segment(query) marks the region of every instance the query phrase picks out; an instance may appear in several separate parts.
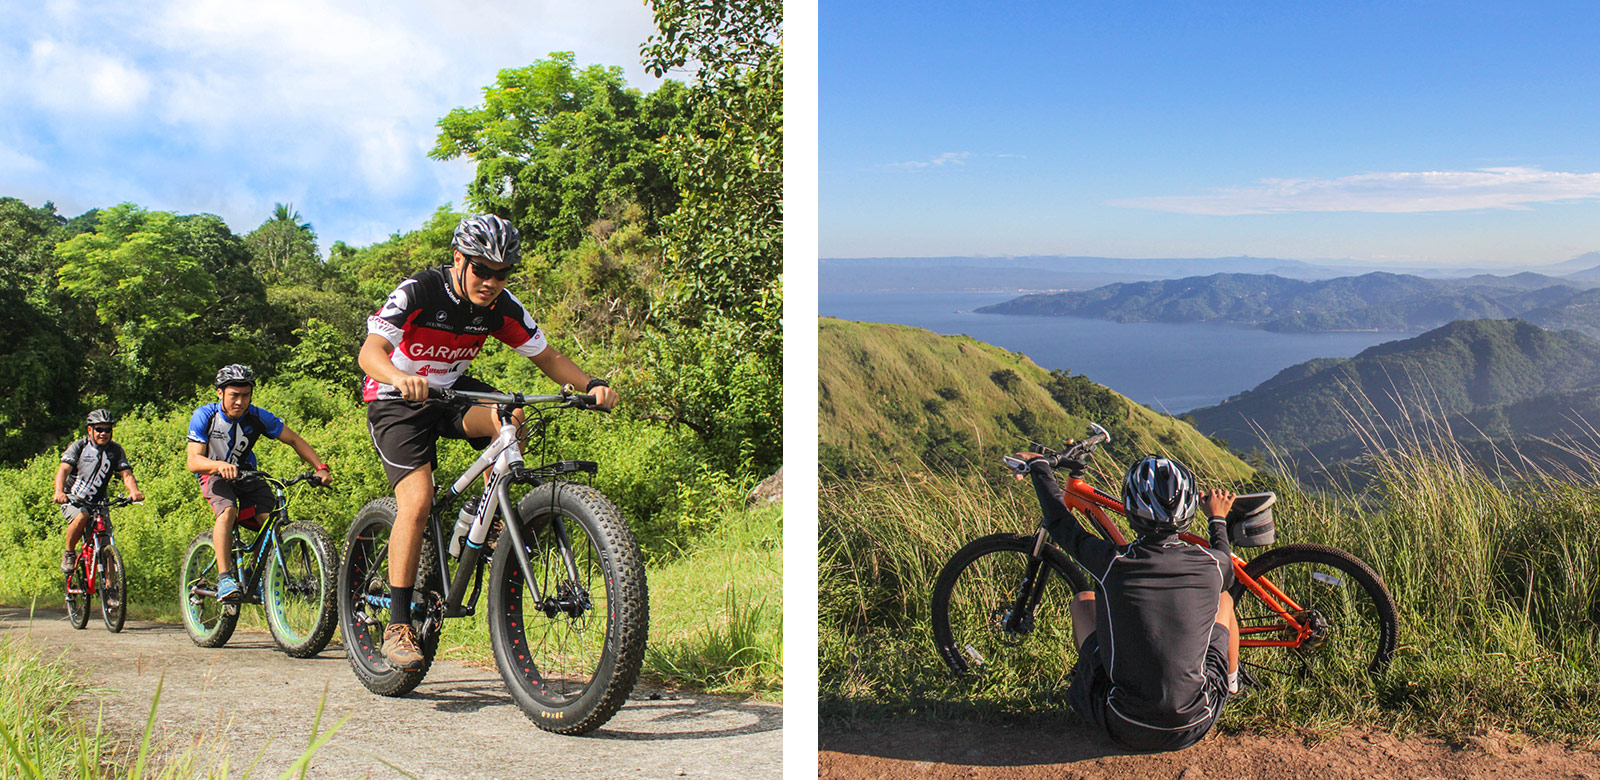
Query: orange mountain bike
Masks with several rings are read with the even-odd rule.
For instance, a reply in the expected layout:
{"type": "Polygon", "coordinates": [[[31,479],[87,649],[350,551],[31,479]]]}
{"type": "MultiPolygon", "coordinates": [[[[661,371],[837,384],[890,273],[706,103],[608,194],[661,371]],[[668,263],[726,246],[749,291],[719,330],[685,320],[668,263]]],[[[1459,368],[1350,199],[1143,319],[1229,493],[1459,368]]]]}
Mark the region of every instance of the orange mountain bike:
{"type": "MultiPolygon", "coordinates": [[[[936,580],[931,605],[933,634],[941,657],[958,675],[981,675],[995,682],[1022,681],[1048,670],[1065,675],[1076,655],[1069,605],[1074,593],[1092,588],[1088,577],[1072,559],[1052,543],[1041,521],[1033,534],[998,533],[969,542],[948,561],[936,580]]],[[[1233,554],[1235,582],[1231,589],[1240,628],[1240,662],[1255,671],[1300,675],[1382,673],[1398,641],[1395,602],[1376,573],[1361,560],[1337,548],[1313,544],[1290,544],[1269,550],[1247,562],[1233,554]]],[[[1066,505],[1093,520],[1088,527],[1116,545],[1127,543],[1110,516],[1126,514],[1120,501],[1083,481],[1091,452],[1111,439],[1105,429],[1093,424],[1093,434],[1058,453],[1045,452],[1052,469],[1066,469],[1063,496],[1066,505]]],[[[1263,546],[1272,542],[1270,507],[1275,498],[1271,493],[1240,496],[1228,518],[1233,546],[1263,546]]],[[[1027,472],[1024,462],[1008,457],[1005,464],[1019,477],[1027,472]]],[[[1190,544],[1209,546],[1207,539],[1185,532],[1179,536],[1190,544]]]]}

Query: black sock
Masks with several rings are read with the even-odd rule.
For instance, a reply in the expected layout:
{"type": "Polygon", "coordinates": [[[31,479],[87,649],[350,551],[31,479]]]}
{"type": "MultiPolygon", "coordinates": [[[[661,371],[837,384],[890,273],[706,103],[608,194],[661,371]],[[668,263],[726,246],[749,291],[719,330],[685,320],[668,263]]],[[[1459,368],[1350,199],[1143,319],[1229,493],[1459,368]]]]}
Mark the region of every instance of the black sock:
{"type": "Polygon", "coordinates": [[[409,624],[411,620],[411,603],[413,586],[404,587],[390,586],[391,624],[409,624]]]}

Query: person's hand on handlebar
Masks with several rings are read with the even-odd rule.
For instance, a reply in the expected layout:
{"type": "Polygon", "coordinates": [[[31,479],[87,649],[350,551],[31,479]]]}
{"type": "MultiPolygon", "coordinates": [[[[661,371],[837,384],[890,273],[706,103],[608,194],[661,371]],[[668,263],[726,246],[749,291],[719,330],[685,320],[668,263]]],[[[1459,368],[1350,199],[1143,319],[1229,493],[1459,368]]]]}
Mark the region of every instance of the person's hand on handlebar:
{"type": "Polygon", "coordinates": [[[55,504],[66,504],[69,500],[67,496],[63,491],[56,490],[52,499],[55,504]]]}
{"type": "Polygon", "coordinates": [[[428,400],[428,381],[424,377],[401,373],[393,377],[390,383],[401,395],[404,400],[416,402],[428,400]]]}
{"type": "Polygon", "coordinates": [[[214,461],[213,474],[221,478],[231,480],[236,479],[239,474],[239,468],[234,464],[221,461],[214,461]]]}
{"type": "Polygon", "coordinates": [[[332,482],[331,468],[325,463],[321,463],[316,465],[314,472],[313,484],[322,487],[330,487],[332,482]]]}
{"type": "Polygon", "coordinates": [[[587,394],[592,396],[595,400],[594,407],[605,410],[611,410],[621,398],[611,387],[604,385],[598,385],[590,389],[587,394]]]}

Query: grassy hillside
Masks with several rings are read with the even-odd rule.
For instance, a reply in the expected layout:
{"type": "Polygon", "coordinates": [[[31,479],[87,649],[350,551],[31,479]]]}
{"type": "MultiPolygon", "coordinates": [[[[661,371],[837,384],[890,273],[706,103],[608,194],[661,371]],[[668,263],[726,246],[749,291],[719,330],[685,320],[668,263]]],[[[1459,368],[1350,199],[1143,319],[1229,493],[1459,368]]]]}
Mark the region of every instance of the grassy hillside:
{"type": "Polygon", "coordinates": [[[1220,404],[1191,411],[1198,428],[1244,451],[1271,446],[1323,462],[1354,457],[1368,446],[1359,430],[1387,432],[1409,430],[1418,423],[1457,419],[1457,433],[1467,437],[1505,438],[1534,432],[1512,424],[1539,420],[1537,431],[1546,435],[1559,430],[1565,409],[1559,395],[1600,383],[1600,343],[1576,332],[1552,332],[1519,320],[1459,321],[1416,337],[1375,346],[1350,359],[1320,359],[1293,366],[1255,388],[1220,404]]]}
{"type": "Polygon", "coordinates": [[[913,327],[822,318],[819,325],[819,448],[823,470],[843,474],[892,474],[925,466],[997,472],[999,456],[1040,443],[1058,448],[1065,439],[1082,437],[1093,421],[1107,428],[1114,437],[1107,454],[1112,462],[1126,463],[1149,451],[1175,455],[1204,477],[1225,480],[1245,479],[1252,471],[1243,462],[1184,423],[1151,410],[1082,377],[1042,369],[1026,357],[962,336],[943,336],[913,327]]]}

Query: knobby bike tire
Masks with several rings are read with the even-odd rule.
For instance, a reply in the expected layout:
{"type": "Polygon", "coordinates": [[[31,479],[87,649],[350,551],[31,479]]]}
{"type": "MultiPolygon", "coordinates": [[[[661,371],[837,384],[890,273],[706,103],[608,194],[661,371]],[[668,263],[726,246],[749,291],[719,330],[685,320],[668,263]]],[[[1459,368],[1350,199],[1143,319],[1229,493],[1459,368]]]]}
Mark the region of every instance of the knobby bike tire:
{"type": "Polygon", "coordinates": [[[126,581],[122,558],[119,551],[114,545],[108,544],[101,549],[100,576],[97,589],[101,605],[104,624],[111,633],[119,633],[124,626],[126,615],[126,581]]]}
{"type": "Polygon", "coordinates": [[[64,576],[65,585],[66,603],[69,621],[74,629],[81,630],[86,627],[89,616],[89,603],[88,582],[82,558],[76,555],[72,558],[72,570],[64,576]]]}
{"type": "Polygon", "coordinates": [[[264,596],[263,605],[267,615],[269,630],[277,646],[289,656],[297,658],[313,657],[326,648],[338,626],[337,589],[338,566],[333,539],[323,527],[313,522],[296,522],[279,531],[279,549],[269,555],[263,588],[264,596]]]}
{"type": "Polygon", "coordinates": [[[583,734],[605,724],[623,704],[641,672],[648,629],[648,591],[642,556],[634,537],[616,506],[596,489],[579,483],[552,482],[533,489],[517,503],[524,543],[543,601],[535,601],[525,582],[509,533],[501,533],[491,562],[488,609],[489,631],[496,662],[515,702],[540,729],[563,734],[583,734]],[[564,560],[569,550],[579,576],[573,580],[564,560]],[[562,529],[570,546],[562,550],[562,529]]]}
{"type": "MultiPolygon", "coordinates": [[[[1241,647],[1240,661],[1255,670],[1307,676],[1359,674],[1362,669],[1374,677],[1385,670],[1396,647],[1398,630],[1395,603],[1378,575],[1361,560],[1337,548],[1313,544],[1293,544],[1271,549],[1250,561],[1244,569],[1251,578],[1265,577],[1302,607],[1304,618],[1323,628],[1323,638],[1301,647],[1241,647]]],[[[1261,601],[1237,581],[1230,589],[1242,632],[1253,626],[1287,625],[1261,601]]],[[[1278,633],[1281,638],[1291,638],[1286,630],[1278,633]]],[[[1270,631],[1261,636],[1274,637],[1270,631]]]]}
{"type": "MultiPolygon", "coordinates": [[[[381,652],[383,630],[389,623],[389,609],[369,604],[367,596],[388,595],[388,541],[397,512],[395,500],[390,496],[370,501],[359,511],[347,534],[344,552],[338,566],[338,617],[347,657],[356,676],[369,691],[382,696],[403,696],[415,688],[425,677],[434,658],[442,631],[442,625],[428,636],[420,636],[419,649],[424,659],[421,670],[408,671],[392,668],[381,652]]],[[[443,588],[437,569],[436,545],[425,525],[414,592],[422,602],[412,607],[412,625],[420,632],[428,610],[422,605],[440,602],[443,588]]]]}
{"type": "Polygon", "coordinates": [[[1043,577],[1042,588],[1036,578],[1033,598],[1020,622],[1020,630],[1008,630],[1006,626],[1017,600],[1036,541],[1034,535],[1000,533],[974,540],[956,552],[939,573],[932,593],[931,612],[933,637],[941,659],[959,676],[981,674],[987,678],[1008,677],[1020,682],[1040,674],[1060,675],[1068,659],[1076,658],[1076,645],[1072,632],[1070,604],[1075,593],[1089,588],[1082,570],[1061,551],[1047,542],[1043,547],[1039,577],[1043,577]]]}
{"type": "Polygon", "coordinates": [[[197,646],[211,648],[221,647],[230,639],[238,621],[239,609],[238,604],[224,604],[212,596],[192,595],[192,588],[201,587],[215,593],[218,577],[215,550],[210,531],[203,531],[195,537],[187,548],[179,574],[179,589],[180,609],[186,631],[197,646]]]}

